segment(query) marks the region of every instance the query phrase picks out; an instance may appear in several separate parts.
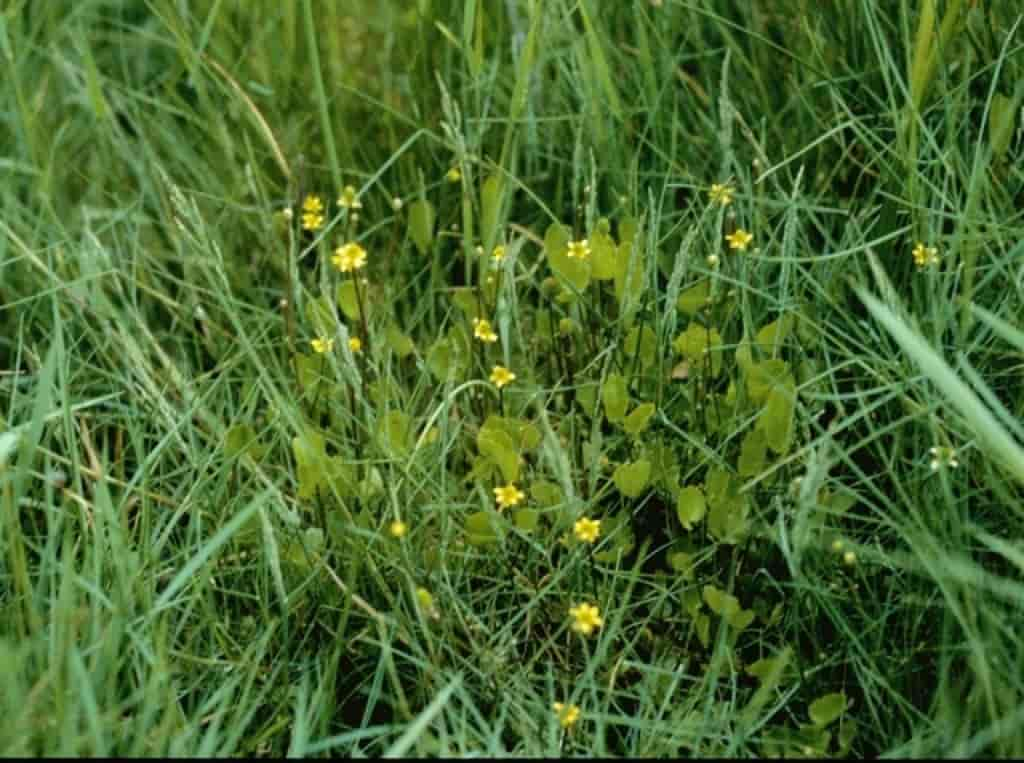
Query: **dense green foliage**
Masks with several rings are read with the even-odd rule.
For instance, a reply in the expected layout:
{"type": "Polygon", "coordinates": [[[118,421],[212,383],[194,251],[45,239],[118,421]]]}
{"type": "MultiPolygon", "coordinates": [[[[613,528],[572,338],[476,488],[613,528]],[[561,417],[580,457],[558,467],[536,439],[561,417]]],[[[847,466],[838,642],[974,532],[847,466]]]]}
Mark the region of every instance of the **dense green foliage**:
{"type": "Polygon", "coordinates": [[[675,756],[1024,755],[1024,439],[1021,367],[1024,297],[1024,55],[1015,3],[923,0],[659,0],[195,0],[12,2],[0,11],[0,746],[5,755],[501,754],[675,756]]]}

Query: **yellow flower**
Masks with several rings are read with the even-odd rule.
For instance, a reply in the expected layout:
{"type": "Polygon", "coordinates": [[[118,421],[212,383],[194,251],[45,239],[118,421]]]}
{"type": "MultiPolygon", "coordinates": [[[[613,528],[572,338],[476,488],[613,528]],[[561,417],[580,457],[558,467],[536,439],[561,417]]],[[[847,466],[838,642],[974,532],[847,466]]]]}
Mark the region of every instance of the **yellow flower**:
{"type": "Polygon", "coordinates": [[[343,190],[337,201],[339,206],[347,210],[357,210],[362,208],[362,205],[358,198],[355,187],[351,185],[346,185],[343,190]]]}
{"type": "Polygon", "coordinates": [[[490,380],[499,390],[516,379],[516,375],[508,369],[499,365],[495,365],[490,376],[490,380]]]}
{"type": "Polygon", "coordinates": [[[498,336],[494,331],[489,321],[485,319],[476,318],[473,320],[474,332],[474,336],[482,341],[489,343],[497,342],[498,336]]]}
{"type": "Polygon", "coordinates": [[[603,621],[599,614],[599,610],[597,606],[583,603],[569,609],[569,614],[574,620],[572,627],[573,630],[580,633],[585,636],[589,636],[594,630],[602,626],[603,621]]]}
{"type": "Polygon", "coordinates": [[[567,257],[574,258],[586,259],[590,253],[589,243],[587,239],[583,239],[578,241],[572,241],[568,243],[567,257]]]}
{"type": "Polygon", "coordinates": [[[717,203],[724,207],[730,204],[733,199],[734,189],[728,184],[721,184],[715,183],[710,187],[709,195],[712,202],[717,203]]]}
{"type": "Polygon", "coordinates": [[[448,182],[455,183],[459,182],[461,179],[461,174],[460,170],[456,167],[452,167],[446,174],[446,178],[448,182]]]}
{"type": "Polygon", "coordinates": [[[503,245],[497,245],[492,252],[491,256],[494,262],[498,263],[502,262],[505,257],[506,253],[506,247],[503,245]]]}
{"type": "Polygon", "coordinates": [[[351,336],[348,341],[349,348],[352,353],[355,354],[362,352],[363,344],[360,338],[355,336],[351,336]]]}
{"type": "Polygon", "coordinates": [[[577,539],[587,543],[594,543],[599,538],[601,521],[587,518],[582,518],[574,523],[574,532],[577,539]]]}
{"type": "Polygon", "coordinates": [[[332,262],[340,272],[352,272],[361,269],[366,265],[367,259],[367,254],[365,249],[357,243],[353,242],[349,242],[336,248],[335,253],[332,258],[332,262]]]}
{"type": "Polygon", "coordinates": [[[925,267],[938,265],[940,260],[936,247],[926,247],[923,243],[918,242],[912,253],[915,264],[919,269],[924,269],[925,267]]]}
{"type": "Polygon", "coordinates": [[[507,485],[493,489],[496,501],[500,509],[516,506],[526,498],[525,493],[516,487],[513,482],[507,485]]]}
{"type": "Polygon", "coordinates": [[[311,340],[312,349],[318,354],[325,354],[329,352],[333,349],[334,341],[333,339],[324,337],[318,337],[311,340]]]}
{"type": "Polygon", "coordinates": [[[730,234],[725,237],[731,249],[742,251],[746,250],[753,238],[752,234],[742,229],[737,229],[734,233],[730,234]]]}
{"type": "Polygon", "coordinates": [[[425,587],[418,587],[415,591],[417,603],[426,616],[432,619],[438,619],[440,615],[432,595],[425,587]]]}
{"type": "Polygon", "coordinates": [[[306,195],[302,205],[302,214],[301,221],[303,229],[311,231],[317,230],[323,226],[324,221],[324,217],[323,213],[324,209],[322,199],[317,195],[306,195]]]}
{"type": "Polygon", "coordinates": [[[400,520],[393,520],[389,526],[389,533],[395,538],[402,538],[407,533],[408,529],[407,524],[400,520]]]}
{"type": "Polygon", "coordinates": [[[574,725],[579,720],[580,714],[580,708],[574,704],[566,704],[556,701],[553,705],[553,709],[557,716],[560,723],[563,728],[567,729],[574,725]]]}

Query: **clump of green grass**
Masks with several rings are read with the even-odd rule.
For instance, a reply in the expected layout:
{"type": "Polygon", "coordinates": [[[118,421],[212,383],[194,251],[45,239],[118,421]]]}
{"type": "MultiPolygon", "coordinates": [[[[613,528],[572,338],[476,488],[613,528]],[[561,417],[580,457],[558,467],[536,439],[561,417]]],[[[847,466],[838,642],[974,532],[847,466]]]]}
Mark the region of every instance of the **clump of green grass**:
{"type": "Polygon", "coordinates": [[[0,19],[2,134],[7,146],[0,244],[0,748],[9,754],[812,755],[1020,755],[1021,472],[1019,369],[1021,138],[1019,13],[958,2],[840,3],[826,14],[811,3],[596,2],[191,4],[158,1],[145,6],[15,4],[0,19]]]}

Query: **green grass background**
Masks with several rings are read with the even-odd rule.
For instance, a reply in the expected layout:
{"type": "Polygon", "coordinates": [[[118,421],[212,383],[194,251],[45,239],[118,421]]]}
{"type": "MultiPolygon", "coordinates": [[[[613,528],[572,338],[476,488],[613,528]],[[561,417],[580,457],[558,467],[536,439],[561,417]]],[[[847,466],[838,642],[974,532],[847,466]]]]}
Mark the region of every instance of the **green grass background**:
{"type": "MultiPolygon", "coordinates": [[[[1009,0],[663,0],[294,0],[79,0],[75,3],[10,0],[0,12],[0,750],[6,755],[759,755],[763,754],[1024,756],[1024,539],[1022,391],[1024,16],[1009,0]],[[491,175],[505,183],[494,230],[516,247],[515,288],[502,293],[502,351],[522,383],[504,402],[527,412],[546,438],[535,469],[606,482],[597,456],[626,461],[642,446],[592,420],[568,416],[574,389],[602,382],[632,317],[574,304],[576,378],[553,378],[551,352],[530,338],[549,273],[540,244],[553,221],[592,232],[601,217],[639,220],[650,281],[638,314],[655,328],[661,379],[674,367],[675,290],[714,281],[726,356],[770,321],[797,314],[804,332],[788,357],[801,367],[793,449],[742,481],[758,527],[748,544],[695,543],[708,562],[696,581],[652,559],[685,534],[655,492],[613,505],[633,522],[635,553],[607,565],[561,548],[555,528],[480,548],[464,543],[466,514],[488,506],[490,485],[466,486],[478,413],[489,364],[442,383],[430,375],[427,349],[462,322],[450,288],[474,283],[481,233],[479,187],[491,175]],[[366,359],[376,380],[332,399],[330,450],[365,475],[361,496],[302,498],[292,440],[322,418],[296,379],[293,359],[317,333],[307,313],[330,272],[314,265],[350,223],[334,211],[322,242],[300,233],[283,215],[311,191],[331,202],[346,183],[359,189],[376,315],[366,359]],[[741,640],[715,617],[707,645],[694,636],[694,595],[710,581],[760,612],[741,640]],[[391,409],[440,429],[433,450],[392,457],[373,443],[391,409]],[[582,598],[600,603],[605,625],[589,640],[567,631],[566,608],[582,598]],[[438,220],[427,254],[414,245],[409,213],[417,199],[431,200],[438,220]],[[243,423],[259,438],[259,454],[230,449],[225,436],[243,423]],[[754,251],[726,252],[721,235],[736,226],[754,233],[754,251]],[[939,249],[941,266],[918,271],[910,254],[918,240],[939,249]],[[750,664],[786,652],[787,673],[758,680],[750,664]],[[566,733],[550,708],[556,700],[580,705],[582,720],[566,733]],[[812,703],[841,693],[843,714],[816,725],[812,703]],[[737,194],[727,210],[708,203],[709,184],[731,180],[737,194]],[[961,466],[930,470],[930,447],[955,447],[961,466]],[[403,359],[382,338],[393,323],[415,342],[403,359]],[[418,586],[431,590],[438,617],[416,604],[418,586]],[[399,515],[411,529],[400,542],[385,529],[399,515]],[[835,538],[857,554],[854,566],[829,549],[835,538]],[[843,512],[822,504],[821,495],[845,495],[843,512]],[[645,520],[668,528],[645,539],[645,520]]],[[[711,463],[734,463],[740,435],[696,431],[685,406],[693,381],[661,386],[653,432],[679,452],[693,480],[711,463]]]]}

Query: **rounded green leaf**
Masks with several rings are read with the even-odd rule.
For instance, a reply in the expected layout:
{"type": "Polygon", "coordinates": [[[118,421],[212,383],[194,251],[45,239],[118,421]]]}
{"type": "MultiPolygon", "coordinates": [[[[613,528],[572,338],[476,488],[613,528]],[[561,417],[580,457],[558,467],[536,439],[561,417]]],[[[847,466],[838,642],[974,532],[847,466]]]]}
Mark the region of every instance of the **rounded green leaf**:
{"type": "Polygon", "coordinates": [[[479,431],[477,438],[477,446],[480,453],[488,458],[498,466],[506,482],[515,482],[519,476],[519,454],[511,437],[504,431],[496,427],[483,426],[479,431]]]}
{"type": "Polygon", "coordinates": [[[403,456],[408,452],[410,444],[410,418],[408,414],[397,410],[392,410],[383,415],[378,422],[378,434],[379,442],[386,451],[403,456]]]}
{"type": "Polygon", "coordinates": [[[481,511],[467,515],[465,524],[466,540],[470,545],[480,547],[495,544],[500,540],[499,532],[494,520],[495,519],[490,512],[481,511]]]}
{"type": "Polygon", "coordinates": [[[410,203],[408,211],[408,227],[409,233],[421,255],[427,253],[433,240],[436,215],[433,205],[425,199],[420,199],[410,203]]]}
{"type": "Polygon", "coordinates": [[[336,299],[339,306],[346,317],[351,321],[359,320],[360,316],[359,303],[354,282],[349,278],[340,283],[336,291],[336,299]]]}
{"type": "Polygon", "coordinates": [[[591,251],[591,275],[596,280],[610,280],[614,278],[618,268],[617,261],[618,256],[616,244],[607,233],[597,231],[592,234],[589,240],[591,251]]]}
{"type": "Polygon", "coordinates": [[[745,477],[757,475],[764,469],[767,451],[767,443],[765,435],[760,429],[754,428],[747,433],[742,442],[737,468],[739,475],[745,477]]]}
{"type": "Polygon", "coordinates": [[[691,317],[696,315],[708,302],[710,294],[710,281],[705,280],[681,292],[677,300],[677,308],[682,312],[691,317]]]}
{"type": "Polygon", "coordinates": [[[819,727],[827,726],[840,717],[845,711],[847,707],[847,698],[843,692],[826,694],[813,701],[809,707],[809,714],[812,722],[819,727]]]}
{"type": "Polygon", "coordinates": [[[385,337],[387,345],[392,349],[399,358],[405,358],[413,352],[415,348],[413,340],[396,326],[390,324],[386,331],[385,337]]]}
{"type": "Polygon", "coordinates": [[[514,512],[513,519],[515,526],[520,530],[527,533],[535,530],[539,522],[540,514],[536,509],[524,508],[514,512]]]}
{"type": "Polygon", "coordinates": [[[646,429],[656,410],[654,403],[643,403],[635,408],[623,421],[623,428],[625,432],[631,436],[636,436],[646,429]]]}
{"type": "Polygon", "coordinates": [[[623,464],[617,467],[613,475],[614,484],[625,497],[636,498],[641,494],[648,483],[652,466],[649,461],[641,459],[635,462],[623,464]]]}
{"type": "Polygon", "coordinates": [[[685,530],[691,530],[693,526],[704,518],[706,511],[706,504],[704,495],[698,486],[687,486],[680,490],[677,497],[676,513],[682,526],[685,530]]]}
{"type": "Polygon", "coordinates": [[[629,403],[629,394],[626,380],[621,374],[613,373],[607,376],[602,387],[602,399],[606,417],[610,423],[624,420],[629,403]]]}
{"type": "Polygon", "coordinates": [[[757,428],[764,432],[764,438],[767,445],[774,452],[781,455],[788,451],[792,438],[794,426],[794,408],[795,390],[791,383],[775,388],[770,392],[764,409],[757,423],[757,428]]]}

